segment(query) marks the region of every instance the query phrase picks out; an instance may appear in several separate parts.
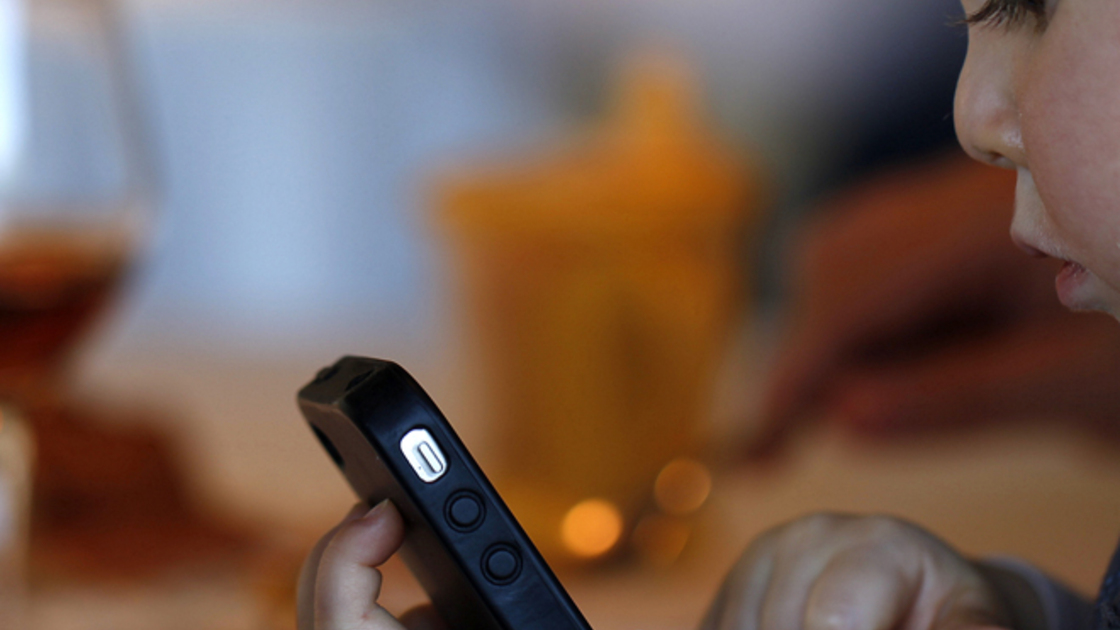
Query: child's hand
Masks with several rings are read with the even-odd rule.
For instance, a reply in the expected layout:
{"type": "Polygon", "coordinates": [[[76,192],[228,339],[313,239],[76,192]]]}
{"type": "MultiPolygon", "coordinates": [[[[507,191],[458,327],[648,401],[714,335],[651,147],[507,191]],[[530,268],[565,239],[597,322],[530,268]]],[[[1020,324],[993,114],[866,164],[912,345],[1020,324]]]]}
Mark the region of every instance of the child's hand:
{"type": "Polygon", "coordinates": [[[386,500],[370,511],[363,503],[356,506],[339,525],[322,538],[308,556],[300,576],[298,592],[298,629],[305,630],[434,630],[444,627],[429,606],[409,612],[399,621],[377,603],[382,576],[376,567],[387,561],[403,542],[404,528],[400,515],[392,503],[386,500]]]}
{"type": "Polygon", "coordinates": [[[704,623],[701,630],[960,630],[1012,626],[1011,610],[1005,610],[1006,594],[997,592],[984,573],[938,539],[915,526],[891,518],[813,515],[764,533],[749,548],[731,572],[704,623]]]}

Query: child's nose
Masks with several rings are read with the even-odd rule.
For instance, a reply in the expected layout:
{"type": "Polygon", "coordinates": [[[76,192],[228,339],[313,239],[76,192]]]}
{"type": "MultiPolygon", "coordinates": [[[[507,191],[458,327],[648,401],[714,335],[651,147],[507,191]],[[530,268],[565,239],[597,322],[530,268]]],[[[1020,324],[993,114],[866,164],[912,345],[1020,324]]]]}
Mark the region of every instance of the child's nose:
{"type": "Polygon", "coordinates": [[[979,161],[1006,168],[1026,167],[1026,161],[1023,149],[1016,101],[1011,80],[1010,60],[991,47],[970,40],[968,54],[958,83],[954,111],[955,123],[958,140],[968,154],[979,161]]]}

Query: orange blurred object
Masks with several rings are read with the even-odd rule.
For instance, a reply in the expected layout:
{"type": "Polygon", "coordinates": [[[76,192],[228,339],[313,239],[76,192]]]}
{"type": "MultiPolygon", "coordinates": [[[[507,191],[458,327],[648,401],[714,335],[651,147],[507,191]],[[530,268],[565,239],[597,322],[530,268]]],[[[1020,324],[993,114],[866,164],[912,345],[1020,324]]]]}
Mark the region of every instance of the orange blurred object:
{"type": "Polygon", "coordinates": [[[645,57],[626,67],[612,113],[601,125],[555,149],[527,159],[514,159],[456,170],[438,180],[438,221],[449,236],[483,354],[498,451],[496,482],[532,537],[554,563],[588,558],[563,542],[561,524],[574,507],[594,496],[615,506],[623,517],[623,536],[650,500],[655,478],[667,462],[696,451],[703,436],[713,381],[731,326],[741,307],[742,275],[737,265],[743,233],[753,220],[757,186],[747,166],[710,136],[702,126],[687,66],[666,57],[645,57]]]}
{"type": "Polygon", "coordinates": [[[572,507],[564,517],[561,524],[561,534],[566,550],[580,557],[591,558],[602,556],[611,550],[619,541],[623,532],[623,520],[618,508],[608,501],[597,499],[587,499],[572,507]]]}
{"type": "Polygon", "coordinates": [[[654,499],[659,509],[664,513],[681,516],[694,512],[700,508],[707,500],[712,488],[711,474],[705,466],[696,461],[684,458],[671,461],[658,475],[654,485],[654,499]]]}

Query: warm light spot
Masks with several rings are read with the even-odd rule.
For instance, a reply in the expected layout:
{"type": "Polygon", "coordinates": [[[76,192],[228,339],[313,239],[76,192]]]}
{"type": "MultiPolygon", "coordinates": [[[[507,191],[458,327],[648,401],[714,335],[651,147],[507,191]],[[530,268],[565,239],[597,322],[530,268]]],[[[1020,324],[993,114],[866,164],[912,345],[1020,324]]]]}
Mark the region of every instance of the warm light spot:
{"type": "Polygon", "coordinates": [[[642,519],[635,528],[632,537],[633,546],[643,560],[648,563],[660,567],[668,567],[676,561],[685,548],[690,536],[690,529],[688,525],[677,518],[663,515],[649,515],[642,519]]]}
{"type": "Polygon", "coordinates": [[[593,558],[605,554],[619,541],[623,530],[623,518],[618,508],[610,502],[600,499],[587,499],[572,507],[565,516],[561,525],[561,537],[566,548],[575,555],[587,558],[593,558]]]}
{"type": "Polygon", "coordinates": [[[655,500],[659,508],[666,513],[676,515],[684,515],[699,509],[706,501],[711,491],[712,482],[710,473],[705,466],[693,460],[682,458],[672,461],[662,469],[655,482],[654,491],[655,500]]]}

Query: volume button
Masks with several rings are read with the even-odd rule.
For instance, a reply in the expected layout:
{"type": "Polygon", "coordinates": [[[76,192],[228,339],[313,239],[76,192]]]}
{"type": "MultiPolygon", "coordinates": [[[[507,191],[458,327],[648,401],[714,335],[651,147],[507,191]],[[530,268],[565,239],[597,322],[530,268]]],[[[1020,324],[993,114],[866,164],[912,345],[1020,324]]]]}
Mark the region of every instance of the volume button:
{"type": "Polygon", "coordinates": [[[482,570],[488,580],[498,585],[504,585],[509,584],[516,580],[522,569],[522,562],[520,552],[512,545],[504,543],[497,543],[489,548],[484,554],[482,561],[482,570]]]}
{"type": "Polygon", "coordinates": [[[462,490],[451,495],[445,504],[445,517],[451,527],[461,532],[469,532],[478,528],[485,518],[485,507],[480,497],[470,490],[462,490]]]}

